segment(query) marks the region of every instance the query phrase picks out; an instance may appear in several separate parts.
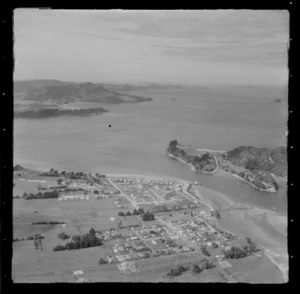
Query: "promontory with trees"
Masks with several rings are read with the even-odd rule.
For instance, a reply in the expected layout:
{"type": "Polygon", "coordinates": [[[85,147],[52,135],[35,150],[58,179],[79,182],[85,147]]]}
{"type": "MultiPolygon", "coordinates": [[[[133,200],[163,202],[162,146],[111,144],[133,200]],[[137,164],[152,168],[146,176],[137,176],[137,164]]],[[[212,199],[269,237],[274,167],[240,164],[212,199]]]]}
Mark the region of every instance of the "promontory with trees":
{"type": "Polygon", "coordinates": [[[170,142],[167,151],[170,157],[172,157],[176,159],[184,162],[190,165],[193,169],[193,170],[198,171],[209,173],[213,172],[217,167],[217,165],[214,157],[210,154],[208,152],[203,155],[200,157],[196,155],[191,155],[183,149],[178,147],[178,142],[179,141],[175,140],[170,142]]]}
{"type": "Polygon", "coordinates": [[[63,116],[88,116],[93,115],[102,114],[109,111],[102,108],[77,109],[67,109],[47,108],[43,108],[45,109],[33,110],[28,110],[15,112],[14,115],[15,118],[27,118],[38,119],[54,117],[63,116]]]}
{"type": "Polygon", "coordinates": [[[188,154],[192,148],[183,148],[181,144],[179,144],[177,140],[174,140],[169,143],[167,150],[169,156],[191,166],[193,170],[202,172],[211,173],[221,170],[228,172],[251,185],[253,187],[259,190],[269,192],[277,192],[279,188],[279,184],[275,180],[274,176],[284,179],[287,177],[287,152],[286,147],[282,146],[274,148],[261,148],[250,146],[241,146],[226,152],[215,151],[207,152],[200,156],[194,155],[197,152],[197,148],[192,151],[193,155],[188,154]]]}

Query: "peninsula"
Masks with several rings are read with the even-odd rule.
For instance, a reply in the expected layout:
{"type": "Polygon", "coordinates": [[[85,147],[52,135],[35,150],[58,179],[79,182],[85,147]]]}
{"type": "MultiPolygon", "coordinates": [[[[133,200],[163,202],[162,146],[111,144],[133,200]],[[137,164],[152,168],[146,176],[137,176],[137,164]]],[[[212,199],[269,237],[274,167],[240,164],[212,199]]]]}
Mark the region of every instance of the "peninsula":
{"type": "Polygon", "coordinates": [[[287,161],[286,148],[284,147],[272,148],[274,149],[241,146],[227,152],[225,151],[216,151],[210,150],[203,153],[204,149],[197,149],[190,146],[186,146],[179,144],[177,140],[170,141],[167,151],[168,156],[189,165],[192,170],[199,172],[210,173],[212,174],[222,170],[230,173],[236,177],[249,184],[256,189],[268,192],[277,192],[279,188],[279,184],[275,181],[274,176],[286,179],[287,173],[287,161]]]}
{"type": "Polygon", "coordinates": [[[23,118],[38,119],[54,117],[65,116],[86,116],[97,115],[102,114],[108,112],[108,111],[102,108],[79,109],[66,109],[48,108],[44,108],[46,109],[32,110],[18,111],[14,113],[14,118],[23,118]]]}

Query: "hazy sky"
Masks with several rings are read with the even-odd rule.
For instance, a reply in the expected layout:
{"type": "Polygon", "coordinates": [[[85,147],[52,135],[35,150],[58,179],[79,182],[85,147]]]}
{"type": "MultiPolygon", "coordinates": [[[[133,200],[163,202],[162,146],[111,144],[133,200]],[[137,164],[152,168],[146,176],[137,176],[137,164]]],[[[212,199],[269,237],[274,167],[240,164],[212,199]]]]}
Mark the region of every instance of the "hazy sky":
{"type": "Polygon", "coordinates": [[[14,13],[15,63],[15,79],[57,79],[69,81],[81,81],[123,83],[148,82],[194,84],[286,84],[288,80],[287,53],[289,38],[289,11],[212,10],[126,11],[118,10],[96,11],[17,9],[14,13]]]}

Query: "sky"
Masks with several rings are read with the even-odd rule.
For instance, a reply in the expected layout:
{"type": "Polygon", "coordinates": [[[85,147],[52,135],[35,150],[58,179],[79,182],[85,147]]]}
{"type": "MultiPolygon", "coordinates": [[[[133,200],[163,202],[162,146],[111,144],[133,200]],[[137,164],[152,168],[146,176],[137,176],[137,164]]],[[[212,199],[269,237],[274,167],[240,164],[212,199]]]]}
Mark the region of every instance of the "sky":
{"type": "Polygon", "coordinates": [[[154,10],[76,10],[16,9],[14,13],[14,51],[15,65],[14,80],[39,79],[56,79],[65,81],[111,83],[138,83],[147,82],[204,85],[218,84],[257,85],[287,85],[288,78],[289,12],[285,10],[154,10]]]}

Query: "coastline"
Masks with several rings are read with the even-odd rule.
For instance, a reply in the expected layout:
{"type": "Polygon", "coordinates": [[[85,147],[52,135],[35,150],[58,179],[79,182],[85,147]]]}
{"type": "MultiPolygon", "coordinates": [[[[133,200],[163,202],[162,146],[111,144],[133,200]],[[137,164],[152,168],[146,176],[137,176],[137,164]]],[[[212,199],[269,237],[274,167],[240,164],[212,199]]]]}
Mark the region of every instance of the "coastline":
{"type": "MultiPolygon", "coordinates": [[[[263,247],[266,255],[279,268],[283,275],[285,281],[288,281],[288,266],[287,241],[287,235],[286,231],[287,227],[287,217],[271,210],[264,209],[248,204],[243,204],[242,206],[248,208],[244,210],[221,211],[221,219],[218,224],[223,229],[243,237],[249,237],[263,247]]],[[[233,201],[225,194],[202,186],[194,185],[199,192],[197,196],[214,209],[223,209],[241,206],[241,204],[233,201]]],[[[174,180],[182,182],[188,186],[191,182],[186,180],[169,176],[157,176],[138,174],[127,174],[107,173],[103,172],[108,178],[119,177],[131,177],[140,178],[174,180]]],[[[25,169],[34,172],[41,172],[45,170],[28,168],[25,169]]],[[[32,179],[27,180],[32,181],[32,179]]]]}
{"type": "Polygon", "coordinates": [[[214,174],[218,172],[222,172],[222,171],[233,176],[246,183],[257,190],[264,192],[274,193],[278,192],[274,189],[265,189],[257,188],[253,183],[249,182],[243,178],[235,174],[229,172],[225,172],[222,168],[220,170],[220,167],[216,158],[215,159],[217,163],[217,166],[214,171],[210,172],[202,171],[197,171],[192,164],[186,162],[180,158],[176,157],[169,153],[167,153],[170,158],[177,160],[177,161],[189,166],[191,170],[195,172],[199,172],[207,174],[214,174]]]}
{"type": "MultiPolygon", "coordinates": [[[[249,237],[263,247],[265,253],[274,264],[279,268],[282,273],[284,280],[288,282],[288,262],[287,239],[287,217],[273,211],[259,208],[255,206],[247,205],[242,206],[248,206],[249,209],[241,210],[221,211],[221,219],[218,224],[222,228],[228,231],[243,237],[249,237]]],[[[216,209],[227,207],[238,206],[226,195],[221,193],[201,186],[202,187],[197,187],[203,199],[211,204],[216,209]]]]}
{"type": "Polygon", "coordinates": [[[193,165],[189,163],[186,162],[180,158],[176,157],[169,153],[167,153],[169,157],[178,161],[189,166],[192,171],[197,172],[208,174],[214,174],[218,171],[218,167],[220,166],[217,166],[215,170],[211,172],[203,171],[197,171],[193,165]]]}

